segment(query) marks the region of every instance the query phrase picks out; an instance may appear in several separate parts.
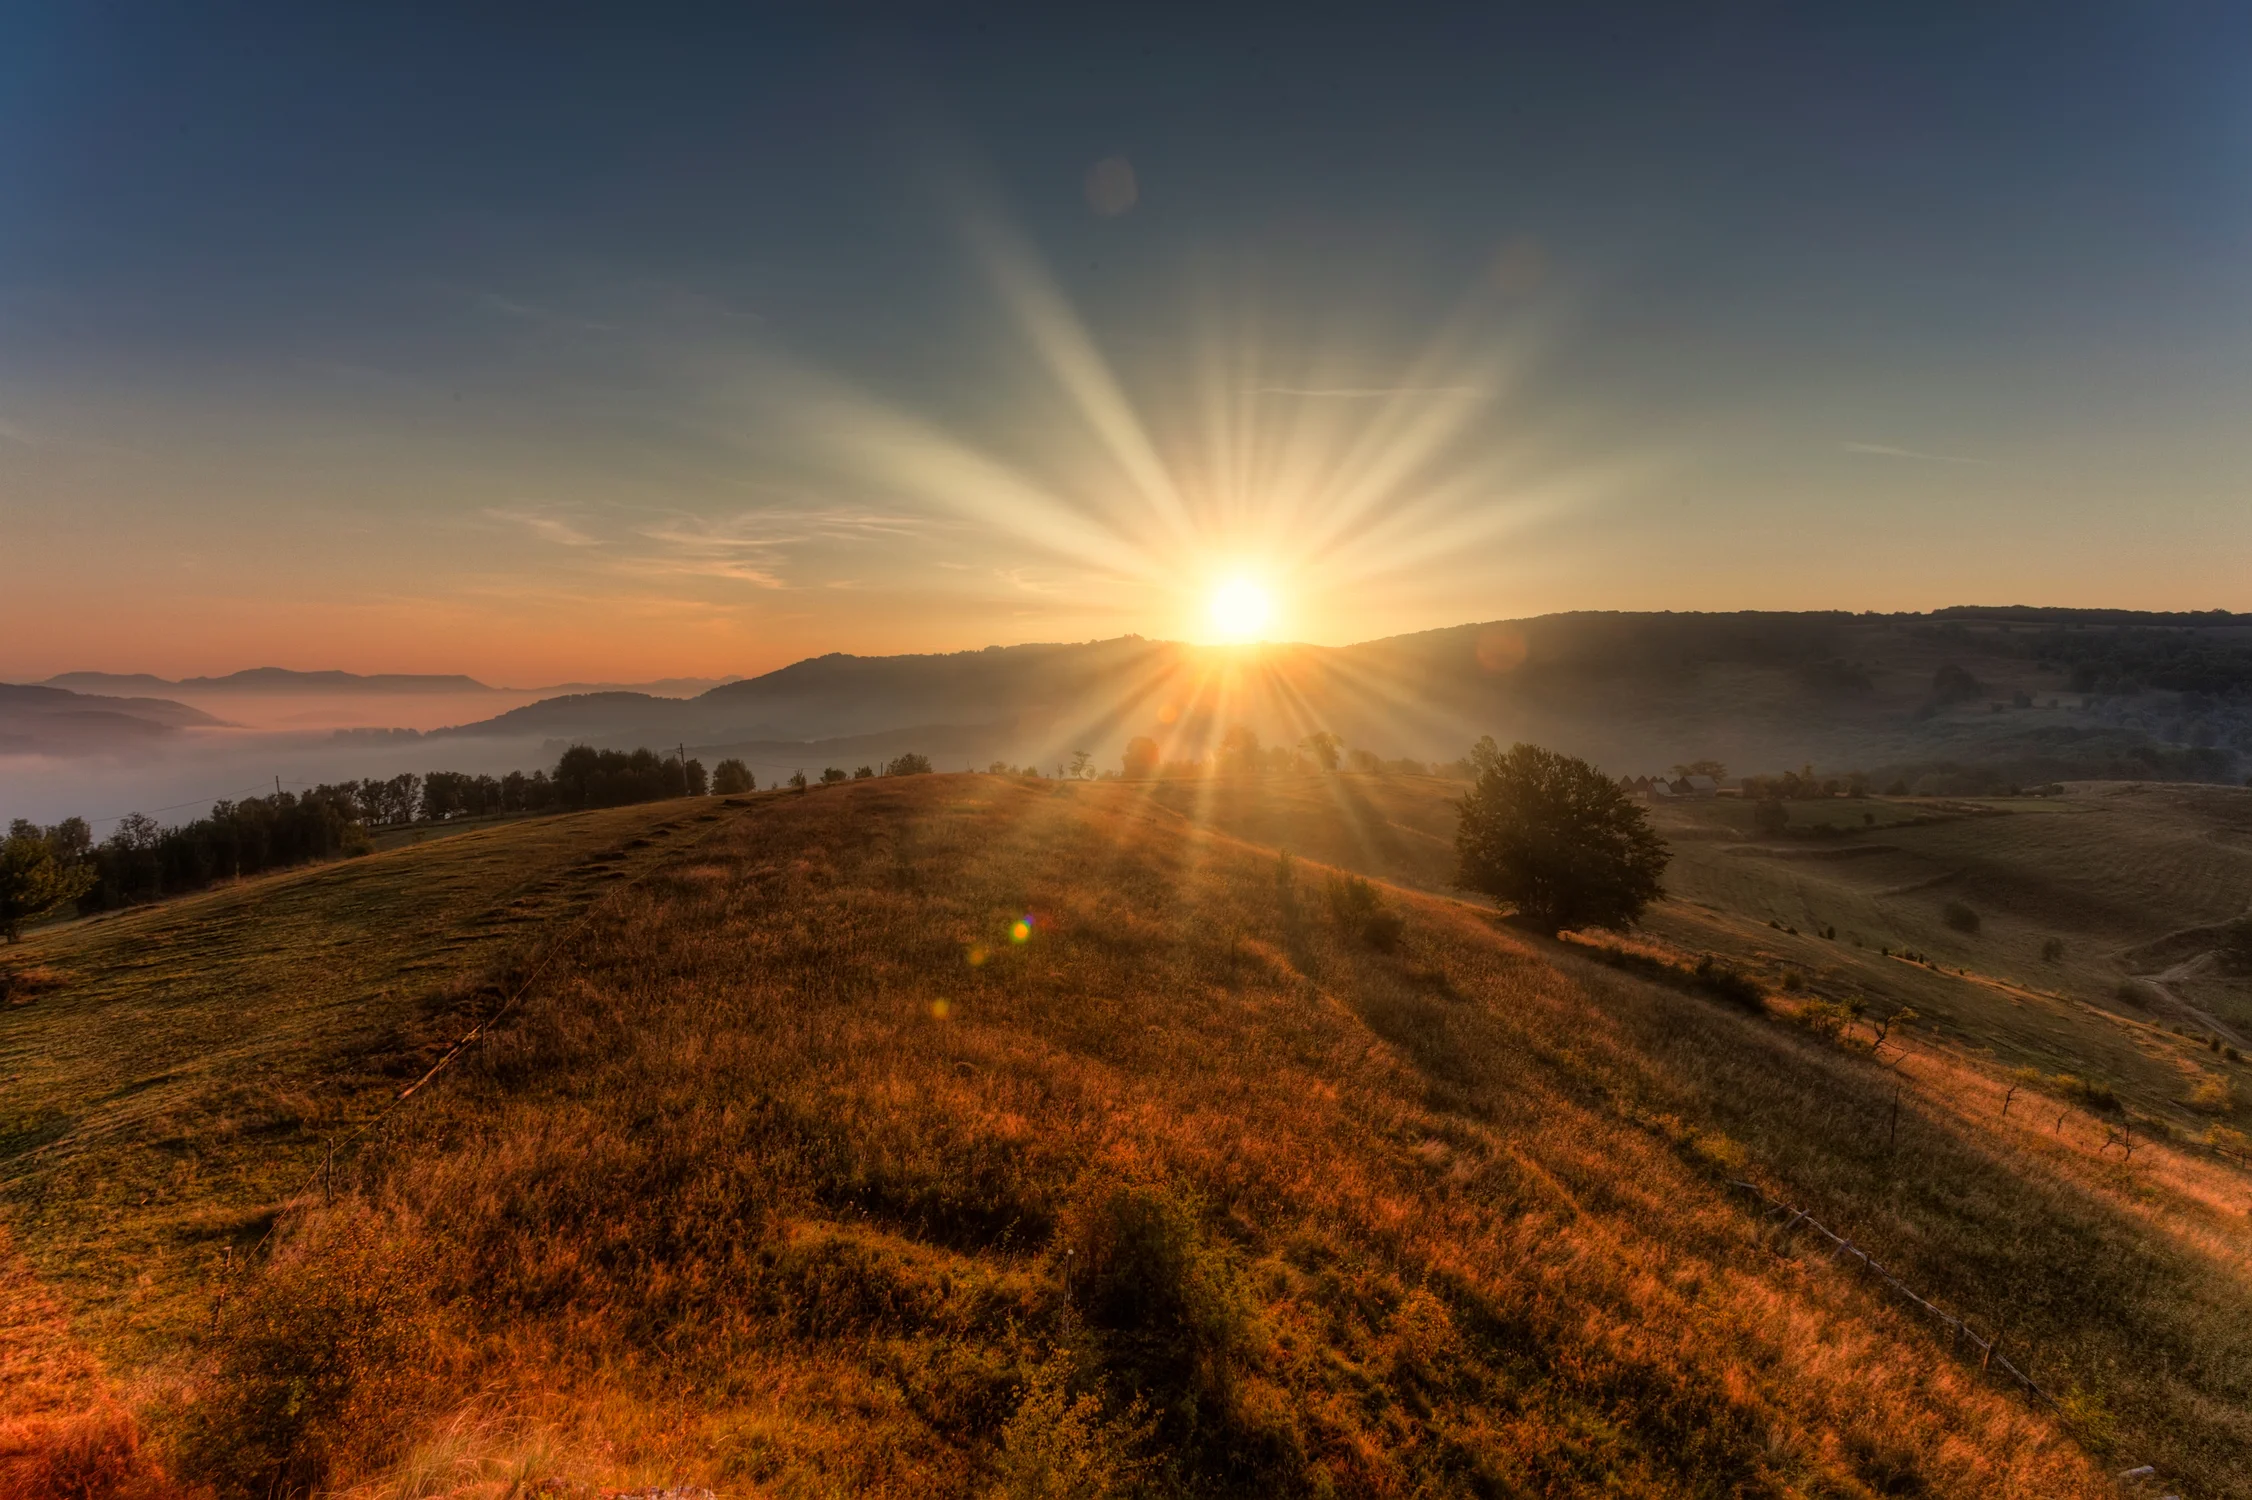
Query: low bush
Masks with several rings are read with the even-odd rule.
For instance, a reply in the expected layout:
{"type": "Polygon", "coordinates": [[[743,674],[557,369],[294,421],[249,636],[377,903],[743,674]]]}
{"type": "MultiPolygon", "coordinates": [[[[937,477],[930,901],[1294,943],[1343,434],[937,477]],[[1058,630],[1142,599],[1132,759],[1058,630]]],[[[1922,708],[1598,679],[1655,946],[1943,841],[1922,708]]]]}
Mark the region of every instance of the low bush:
{"type": "Polygon", "coordinates": [[[2235,1105],[2233,1090],[2228,1080],[2216,1077],[2208,1077],[2198,1082],[2192,1091],[2189,1100],[2190,1107],[2205,1113],[2225,1115],[2233,1112],[2235,1105]]]}
{"type": "Polygon", "coordinates": [[[1332,916],[1339,927],[1374,949],[1388,952],[1398,947],[1405,924],[1399,914],[1385,905],[1377,889],[1368,881],[1360,877],[1331,874],[1327,883],[1327,897],[1332,916]]]}
{"type": "Polygon", "coordinates": [[[1206,1242],[1200,1205],[1175,1183],[1098,1180],[1065,1210],[1060,1241],[1070,1254],[1074,1305],[1093,1336],[1101,1365],[1130,1399],[1144,1404],[1171,1446],[1203,1449],[1225,1443],[1237,1360],[1250,1347],[1257,1307],[1223,1250],[1206,1242]]]}
{"type": "Polygon", "coordinates": [[[2148,1010],[2152,1008],[2156,999],[2155,993],[2147,983],[2132,978],[2121,980],[2114,990],[2114,998],[2121,1003],[2137,1009],[2148,1010]]]}
{"type": "Polygon", "coordinates": [[[2059,1074],[2052,1081],[2052,1086],[2062,1096],[2093,1110],[2104,1112],[2116,1111],[2119,1107],[2119,1100],[2110,1085],[2099,1081],[2084,1079],[2074,1074],[2059,1074]]]}
{"type": "Polygon", "coordinates": [[[1960,901],[1948,901],[1942,908],[1942,918],[1946,926],[1955,931],[1968,935],[1976,935],[1981,929],[1981,918],[1977,912],[1960,901]]]}
{"type": "Polygon", "coordinates": [[[366,1450],[372,1434],[401,1434],[414,1407],[438,1387],[427,1368],[429,1341],[420,1277],[394,1257],[369,1221],[353,1218],[248,1280],[220,1320],[210,1394],[195,1407],[180,1446],[186,1476],[208,1483],[223,1497],[295,1494],[316,1490],[333,1467],[382,1462],[387,1453],[366,1450]]]}
{"type": "Polygon", "coordinates": [[[1766,994],[1750,976],[1709,952],[1701,956],[1692,974],[1696,987],[1709,995],[1755,1012],[1765,1011],[1766,994]]]}
{"type": "Polygon", "coordinates": [[[1800,1006],[1792,1018],[1800,1025],[1827,1041],[1836,1042],[1842,1039],[1851,1019],[1851,1014],[1845,1006],[1826,1000],[1811,1000],[1800,1006]]]}
{"type": "Polygon", "coordinates": [[[62,989],[67,981],[62,971],[43,965],[12,966],[0,963],[0,1006],[28,1005],[44,995],[62,989]]]}
{"type": "Polygon", "coordinates": [[[1017,1408],[1003,1427],[994,1500],[1098,1500],[1135,1494],[1148,1461],[1137,1454],[1148,1427],[1138,1404],[1115,1416],[1106,1411],[1099,1389],[1075,1389],[1073,1362],[1067,1351],[1059,1350],[1035,1370],[1022,1391],[1017,1408]]]}

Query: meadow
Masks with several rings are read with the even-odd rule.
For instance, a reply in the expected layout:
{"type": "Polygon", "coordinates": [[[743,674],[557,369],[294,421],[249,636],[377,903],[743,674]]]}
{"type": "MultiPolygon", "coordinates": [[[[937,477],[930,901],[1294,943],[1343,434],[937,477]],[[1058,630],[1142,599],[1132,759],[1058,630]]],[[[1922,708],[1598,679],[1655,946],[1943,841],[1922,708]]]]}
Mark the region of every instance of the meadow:
{"type": "MultiPolygon", "coordinates": [[[[50,1408],[14,1434],[17,1489],[93,1473],[114,1493],[495,1495],[697,1482],[724,1494],[2098,1495],[2140,1463],[2184,1495],[2252,1495],[2252,1295],[2243,1168],[2176,1130],[2112,1150],[2096,1107],[2034,1110],[2010,1091],[2025,945],[1990,877],[1953,876],[1996,926],[1993,951],[1941,950],[1917,901],[1803,884],[1797,860],[1741,854],[1730,808],[1676,811],[1677,893],[1630,942],[1549,942],[1444,893],[1449,786],[1407,776],[1130,785],[928,776],[518,822],[38,935],[22,955],[60,977],[0,1022],[9,1067],[6,1212],[16,1242],[0,1376],[50,1408]],[[2006,1349],[2055,1401],[2033,1402],[1807,1233],[1780,1233],[1734,1181],[1804,1208],[2006,1349]],[[291,1195],[335,1135],[509,996],[507,1019],[341,1163],[330,1191],[291,1195]],[[1805,1019],[1866,971],[1917,986],[1914,1056],[1805,1019]],[[1683,981],[1696,952],[1739,962],[1770,997],[1734,1005],[1683,981]],[[1981,963],[1985,984],[1807,932],[1856,919],[1863,939],[1981,963]]],[[[2084,994],[2104,969],[2092,947],[2054,984],[2058,1056],[2128,1024],[2153,1033],[2119,1058],[2189,1057],[2189,1039],[2084,994]]],[[[1969,837],[2010,826],[2047,860],[2069,827],[1926,807],[1894,813],[1884,835],[1971,869],[1969,837]]],[[[2228,874],[2151,836],[2149,880],[2228,874]]],[[[2191,921],[2158,894],[2123,908],[2121,935],[2191,921]]],[[[2122,1071],[2119,1088],[2155,1120],[2178,1097],[2122,1071]]],[[[2083,944],[2114,936],[2073,911],[2083,944]]]]}

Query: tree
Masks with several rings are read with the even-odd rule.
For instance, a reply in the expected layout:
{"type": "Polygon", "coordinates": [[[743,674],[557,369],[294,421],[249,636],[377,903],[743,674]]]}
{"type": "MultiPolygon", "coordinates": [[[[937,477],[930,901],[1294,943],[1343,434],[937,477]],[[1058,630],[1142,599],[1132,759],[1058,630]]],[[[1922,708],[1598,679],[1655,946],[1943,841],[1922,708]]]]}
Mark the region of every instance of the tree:
{"type": "Polygon", "coordinates": [[[1219,750],[1219,770],[1224,774],[1259,774],[1265,770],[1265,761],[1258,733],[1248,725],[1234,725],[1223,734],[1219,750]]]}
{"type": "Polygon", "coordinates": [[[1148,779],[1157,775],[1161,754],[1160,748],[1154,739],[1143,736],[1131,739],[1125,748],[1122,774],[1127,779],[1148,779]]]}
{"type": "Polygon", "coordinates": [[[1310,755],[1324,772],[1335,772],[1338,767],[1343,746],[1341,737],[1326,730],[1316,730],[1300,741],[1300,748],[1310,755]]]}
{"type": "Polygon", "coordinates": [[[1932,685],[1932,699],[1942,705],[1977,699],[1987,694],[1986,686],[1961,666],[1951,663],[1942,666],[1935,672],[1932,685]]]}
{"type": "Polygon", "coordinates": [[[1645,814],[1616,784],[1587,762],[1520,742],[1504,754],[1490,737],[1482,737],[1469,756],[1476,775],[1471,792],[1457,803],[1461,816],[1456,842],[1459,862],[1455,884],[1513,903],[1521,917],[1552,933],[1590,925],[1621,926],[1632,922],[1662,891],[1661,876],[1671,855],[1665,843],[1649,828],[1645,814]]]}
{"type": "Polygon", "coordinates": [[[1676,780],[1700,775],[1709,777],[1716,783],[1726,780],[1726,769],[1724,763],[1708,758],[1674,766],[1673,773],[1676,780]]]}
{"type": "Polygon", "coordinates": [[[736,795],[754,790],[754,781],[744,761],[733,756],[719,761],[714,770],[712,780],[712,791],[720,795],[736,795]]]}
{"type": "Polygon", "coordinates": [[[1353,771],[1365,774],[1380,774],[1385,770],[1385,764],[1375,753],[1364,748],[1354,748],[1347,753],[1347,764],[1353,771]]]}
{"type": "Polygon", "coordinates": [[[823,770],[820,780],[825,785],[832,785],[849,780],[849,773],[838,767],[828,767],[823,770]]]}
{"type": "Polygon", "coordinates": [[[885,766],[883,774],[887,776],[902,776],[931,773],[932,767],[927,755],[908,751],[893,759],[885,766]]]}
{"type": "Polygon", "coordinates": [[[1091,752],[1084,750],[1078,750],[1073,753],[1069,774],[1074,779],[1084,779],[1088,777],[1092,756],[1091,752]]]}
{"type": "Polygon", "coordinates": [[[96,877],[93,865],[61,856],[51,839],[19,821],[0,844],[0,937],[11,943],[19,941],[24,924],[55,912],[75,901],[92,887],[96,877]]]}
{"type": "Polygon", "coordinates": [[[790,788],[797,791],[802,791],[807,788],[808,782],[805,772],[801,769],[794,772],[787,782],[790,788]]]}

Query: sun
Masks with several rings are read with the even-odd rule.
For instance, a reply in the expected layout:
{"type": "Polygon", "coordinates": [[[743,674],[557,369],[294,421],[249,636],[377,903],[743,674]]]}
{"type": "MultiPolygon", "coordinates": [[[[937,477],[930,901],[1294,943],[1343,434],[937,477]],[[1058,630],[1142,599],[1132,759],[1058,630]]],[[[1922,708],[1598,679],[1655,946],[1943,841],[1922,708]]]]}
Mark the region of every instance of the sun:
{"type": "Polygon", "coordinates": [[[1228,642],[1247,642],[1256,640],[1271,621],[1273,614],[1272,600],[1267,589],[1255,580],[1237,575],[1221,583],[1213,592],[1210,602],[1210,616],[1214,630],[1219,639],[1228,642]]]}

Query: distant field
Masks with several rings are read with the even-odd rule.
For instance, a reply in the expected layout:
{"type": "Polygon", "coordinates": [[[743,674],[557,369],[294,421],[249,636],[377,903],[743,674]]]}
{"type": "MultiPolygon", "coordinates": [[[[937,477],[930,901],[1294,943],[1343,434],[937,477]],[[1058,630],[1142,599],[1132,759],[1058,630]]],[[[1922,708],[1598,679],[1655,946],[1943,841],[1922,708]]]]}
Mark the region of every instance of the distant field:
{"type": "MultiPolygon", "coordinates": [[[[1181,1493],[2101,1496],[2114,1469],[2149,1462],[2183,1495],[2252,1495],[2252,1176],[2176,1132],[2139,1134],[2131,1167],[2103,1136],[2112,1117],[2035,1088],[2004,1114],[2008,1047],[2117,1073],[2133,1107],[2176,1111],[2161,1064],[2228,1067],[2143,1017],[2087,1008],[2112,947],[2176,917],[2163,883],[2235,879],[2230,815],[2173,792],[2023,805],[1882,804],[1877,855],[1797,857],[1862,835],[1751,846],[1732,806],[1665,809],[1678,887],[1639,951],[1732,953],[1779,993],[1764,1017],[1611,966],[1445,895],[1457,784],[1405,776],[1149,785],[937,776],[512,823],[43,935],[30,949],[64,984],[0,1020],[8,1087],[7,1222],[37,1282],[0,1283],[23,1309],[53,1297],[166,1467],[247,1495],[282,1475],[393,1494],[505,1494],[511,1484],[709,1484],[723,1494],[1181,1493]],[[506,1024],[343,1168],[335,1203],[298,1202],[213,1315],[222,1247],[254,1244],[333,1128],[388,1097],[535,952],[552,956],[506,1024]],[[1811,1239],[1762,1224],[1733,1178],[1810,1209],[1936,1302],[2004,1340],[2064,1409],[2031,1406],[1811,1239]],[[2055,1001],[2017,977],[2029,860],[2087,903],[2055,1001]],[[1792,1024],[1797,1005],[1852,986],[1933,1006],[1905,1056],[1792,1024]],[[1963,938],[1922,903],[1956,885],[1997,936],[1944,976],[1850,945],[1963,938]],[[1329,865],[1377,874],[1406,931],[1378,946],[1329,908],[1329,865]],[[1878,884],[1860,864],[1922,860],[1878,884]]],[[[22,1314],[17,1349],[56,1349],[55,1316],[22,1314]]],[[[41,1399],[90,1402],[80,1375],[41,1399]]]]}
{"type": "MultiPolygon", "coordinates": [[[[1773,985],[1795,974],[1811,994],[1919,1013],[1919,1032],[2011,1065],[2099,1080],[2185,1133],[2201,1133],[2216,1117],[2190,1103],[2200,1083],[2222,1079],[2252,1108],[2252,1067],[2217,1054],[2206,1044],[2217,1034],[2252,1056],[2252,978],[2205,965],[2159,989],[2135,987],[2141,1006],[2119,999],[2123,980],[2168,969],[2181,955],[2143,952],[2171,934],[2227,920],[2252,909],[2252,789],[2086,782],[2064,797],[1991,799],[1843,798],[1789,804],[1792,833],[1771,839],[1753,832],[1753,805],[1733,798],[1655,805],[1652,818],[1674,848],[1666,901],[1651,912],[1650,929],[1692,951],[1716,951],[1748,965],[1773,985]],[[1975,934],[1947,925],[1951,902],[1978,915],[1975,934]],[[1883,950],[1928,955],[1937,968],[1885,957],[1883,950]],[[1822,824],[1841,830],[1834,838],[1806,834],[1822,824]]],[[[1436,892],[1449,889],[1458,783],[1413,776],[1345,776],[1159,785],[1157,803],[1234,835],[1436,892]]]]}

